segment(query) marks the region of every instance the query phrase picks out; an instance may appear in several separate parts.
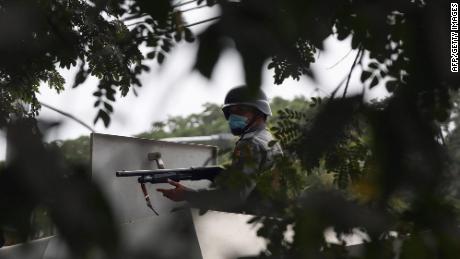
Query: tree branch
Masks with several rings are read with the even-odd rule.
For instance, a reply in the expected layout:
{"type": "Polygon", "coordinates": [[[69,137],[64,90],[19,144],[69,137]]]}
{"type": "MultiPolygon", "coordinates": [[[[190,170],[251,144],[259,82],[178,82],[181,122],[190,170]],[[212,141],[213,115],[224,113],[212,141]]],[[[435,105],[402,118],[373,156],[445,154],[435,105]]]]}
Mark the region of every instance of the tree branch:
{"type": "Polygon", "coordinates": [[[175,8],[189,4],[198,1],[196,0],[189,0],[191,1],[186,1],[172,6],[172,8],[175,8]]]}
{"type": "Polygon", "coordinates": [[[182,27],[190,27],[204,23],[219,19],[222,16],[217,16],[212,18],[211,18],[197,22],[190,24],[188,24],[182,27]]]}
{"type": "Polygon", "coordinates": [[[353,63],[349,73],[348,76],[345,87],[342,98],[345,98],[348,88],[352,73],[355,67],[360,56],[363,52],[363,49],[361,45],[358,50],[358,52],[353,63]]]}
{"type": "Polygon", "coordinates": [[[95,133],[96,131],[87,124],[81,120],[70,114],[66,112],[60,110],[56,108],[42,102],[40,102],[41,105],[56,112],[61,114],[75,121],[91,131],[91,132],[95,133]]]}

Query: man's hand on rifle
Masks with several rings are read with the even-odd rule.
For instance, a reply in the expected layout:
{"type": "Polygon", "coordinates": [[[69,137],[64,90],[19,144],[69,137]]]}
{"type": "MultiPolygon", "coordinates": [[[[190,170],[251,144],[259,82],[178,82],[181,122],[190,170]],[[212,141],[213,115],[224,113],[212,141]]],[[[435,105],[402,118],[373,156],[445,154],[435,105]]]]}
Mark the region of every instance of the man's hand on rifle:
{"type": "Polygon", "coordinates": [[[157,191],[162,193],[165,197],[169,198],[169,199],[177,202],[186,200],[185,199],[185,195],[187,191],[192,191],[192,189],[186,187],[179,183],[172,180],[168,179],[168,183],[176,187],[173,189],[166,189],[158,188],[157,191]]]}

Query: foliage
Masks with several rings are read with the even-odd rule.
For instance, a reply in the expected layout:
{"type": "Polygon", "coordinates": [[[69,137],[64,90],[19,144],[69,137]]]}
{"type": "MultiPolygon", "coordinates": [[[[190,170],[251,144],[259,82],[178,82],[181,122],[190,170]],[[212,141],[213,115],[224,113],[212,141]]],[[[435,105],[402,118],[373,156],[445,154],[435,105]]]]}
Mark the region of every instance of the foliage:
{"type": "Polygon", "coordinates": [[[53,141],[50,145],[51,147],[59,149],[59,152],[62,153],[63,157],[67,164],[77,166],[87,166],[89,170],[90,162],[90,140],[88,136],[79,136],[81,137],[71,140],[64,140],[66,141],[61,140],[53,141]]]}
{"type": "Polygon", "coordinates": [[[222,114],[221,107],[217,104],[207,103],[203,105],[203,112],[196,114],[192,114],[185,117],[181,116],[176,116],[168,118],[165,122],[161,121],[152,122],[152,130],[136,135],[139,137],[154,139],[159,139],[169,137],[203,136],[228,132],[228,127],[225,119],[222,114]]]}
{"type": "Polygon", "coordinates": [[[0,121],[4,127],[9,113],[15,110],[15,104],[20,101],[31,105],[31,114],[36,115],[40,106],[36,96],[40,83],[46,83],[58,92],[63,90],[64,80],[57,67],[62,68],[78,67],[73,87],[80,85],[91,75],[99,80],[98,88],[93,94],[96,98],[94,105],[99,110],[94,122],[102,120],[106,127],[110,124],[110,115],[113,111],[112,103],[116,100],[116,93],[119,91],[123,97],[135,86],[140,87],[139,74],[150,69],[145,63],[145,59],[156,59],[160,64],[175,43],[184,39],[189,42],[193,41],[193,36],[182,20],[182,14],[179,10],[172,12],[173,7],[168,0],[156,1],[154,5],[151,1],[129,1],[119,0],[103,1],[99,0],[89,1],[74,0],[70,1],[45,1],[37,0],[31,1],[1,0],[0,5],[0,32],[3,36],[0,47],[0,53],[3,58],[0,62],[0,96],[2,100],[0,108],[0,121]],[[145,56],[141,51],[141,45],[148,52],[145,56]]]}
{"type": "Polygon", "coordinates": [[[91,251],[109,255],[114,255],[118,240],[118,231],[115,227],[113,217],[107,201],[99,188],[92,183],[85,168],[66,165],[59,153],[55,150],[44,147],[35,122],[29,119],[16,121],[9,126],[8,137],[11,149],[11,158],[6,167],[1,168],[0,174],[1,194],[0,204],[2,213],[0,217],[2,224],[2,230],[7,229],[15,230],[20,240],[25,240],[31,231],[31,214],[38,209],[45,208],[49,212],[52,220],[58,229],[60,234],[68,244],[73,254],[79,257],[87,257],[91,251]],[[30,128],[34,129],[33,133],[30,128]]]}
{"type": "MultiPolygon", "coordinates": [[[[336,257],[347,257],[347,251],[342,244],[338,246],[329,244],[324,240],[324,231],[332,226],[339,235],[350,233],[357,228],[365,230],[373,242],[365,245],[363,256],[373,258],[378,255],[388,258],[393,252],[389,232],[394,231],[401,237],[415,236],[419,230],[411,220],[418,221],[422,214],[418,210],[414,216],[412,209],[420,205],[416,197],[417,188],[426,188],[424,180],[418,182],[412,179],[409,184],[419,184],[423,186],[409,187],[405,186],[390,195],[385,193],[385,187],[376,162],[379,158],[376,154],[379,150],[373,144],[371,123],[368,112],[385,109],[387,102],[364,104],[351,99],[350,107],[363,106],[361,112],[349,111],[341,104],[341,110],[335,110],[333,101],[314,98],[313,109],[303,112],[287,109],[281,111],[281,119],[273,129],[287,155],[280,160],[268,180],[259,181],[260,187],[268,196],[276,199],[285,198],[284,204],[278,212],[282,220],[275,220],[270,217],[254,217],[253,222],[264,223],[258,234],[265,237],[269,243],[267,250],[260,254],[260,258],[302,258],[306,256],[317,256],[326,255],[336,257]],[[346,124],[322,120],[322,115],[336,113],[335,118],[345,118],[347,113],[353,113],[353,119],[349,119],[346,124]],[[317,147],[314,139],[309,138],[309,134],[320,135],[322,140],[333,137],[334,145],[327,145],[328,141],[322,141],[323,147],[317,147]],[[292,241],[285,240],[285,232],[289,226],[294,226],[295,235],[292,241]],[[265,188],[267,184],[280,177],[281,188],[265,188]],[[324,185],[327,175],[332,175],[334,185],[324,185]],[[318,173],[323,176],[323,181],[311,181],[318,173]],[[320,130],[329,132],[315,133],[315,128],[324,123],[320,130]],[[309,151],[305,156],[305,146],[310,147],[309,151]],[[304,165],[298,165],[299,159],[304,165]],[[292,190],[298,193],[292,196],[292,190]]],[[[438,207],[441,212],[437,216],[456,222],[455,209],[459,201],[450,199],[449,193],[443,193],[429,205],[438,207]]],[[[456,252],[455,248],[440,242],[440,250],[456,252]]],[[[411,256],[416,252],[405,247],[405,256],[411,256]]],[[[445,234],[439,238],[452,239],[454,234],[445,234]]],[[[444,184],[439,191],[445,190],[450,185],[444,184]]],[[[418,246],[423,247],[423,241],[416,240],[418,246]]],[[[413,246],[412,241],[407,241],[404,245],[413,246]]],[[[430,233],[426,235],[432,238],[437,234],[430,233]]]]}
{"type": "MultiPolygon", "coordinates": [[[[296,71],[308,71],[308,63],[314,60],[312,47],[321,51],[323,42],[327,37],[334,36],[341,40],[351,37],[351,48],[358,50],[350,75],[359,65],[363,70],[360,77],[363,89],[374,87],[382,83],[393,95],[382,108],[363,103],[362,96],[335,98],[338,88],[309,124],[290,123],[279,126],[286,136],[286,144],[293,141],[289,157],[300,159],[302,171],[309,171],[319,166],[322,158],[326,158],[326,167],[345,174],[338,175],[342,187],[346,186],[344,180],[366,174],[359,188],[371,194],[365,201],[348,200],[340,193],[311,193],[292,208],[279,212],[295,225],[295,239],[286,247],[283,239],[265,234],[269,240],[280,241],[260,257],[289,258],[306,258],[324,256],[343,257],[343,249],[330,248],[324,241],[323,234],[326,227],[334,227],[339,235],[357,227],[365,230],[371,239],[363,247],[363,257],[374,258],[389,257],[393,252],[388,245],[388,232],[397,231],[402,238],[412,237],[402,245],[401,258],[412,257],[417,249],[455,259],[459,252],[455,244],[460,238],[460,230],[445,227],[458,224],[454,205],[445,195],[448,159],[445,148],[439,142],[439,123],[447,119],[451,108],[450,90],[458,89],[459,75],[449,72],[447,52],[435,52],[436,46],[449,46],[449,9],[447,4],[436,1],[261,1],[222,2],[222,18],[199,37],[203,41],[212,38],[213,42],[220,42],[216,37],[232,39],[243,60],[247,83],[255,88],[259,85],[262,66],[267,59],[287,55],[292,58],[282,60],[284,67],[297,66],[294,72],[274,75],[278,84],[284,78],[297,76],[296,71]],[[360,115],[367,122],[368,143],[354,140],[353,133],[346,130],[360,115]],[[402,199],[406,204],[404,212],[396,213],[390,208],[396,199],[402,199]],[[367,64],[363,62],[365,54],[371,58],[367,64]],[[360,143],[354,147],[346,144],[351,142],[360,143]],[[258,37],[251,37],[253,31],[258,31],[258,37]],[[362,152],[367,149],[362,144],[368,145],[370,153],[362,152]],[[279,247],[285,247],[287,251],[280,253],[279,247]],[[298,45],[299,39],[308,43],[298,45]],[[304,57],[298,53],[307,53],[304,57]]],[[[217,60],[218,53],[206,52],[207,43],[200,43],[199,60],[217,60]]],[[[285,225],[267,221],[264,227],[283,230],[285,225]]],[[[198,71],[210,71],[208,67],[197,61],[198,71]]],[[[345,80],[344,93],[348,88],[349,80],[345,80]]]]}

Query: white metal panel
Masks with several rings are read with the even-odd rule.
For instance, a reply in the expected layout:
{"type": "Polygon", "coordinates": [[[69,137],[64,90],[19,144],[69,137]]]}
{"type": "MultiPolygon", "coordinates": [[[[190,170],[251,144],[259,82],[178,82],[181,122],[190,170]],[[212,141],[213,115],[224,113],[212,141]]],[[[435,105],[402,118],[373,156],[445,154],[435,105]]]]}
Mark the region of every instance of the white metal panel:
{"type": "MultiPolygon", "coordinates": [[[[119,222],[123,224],[147,217],[151,217],[154,213],[146,207],[144,198],[136,177],[120,178],[115,176],[115,172],[119,170],[129,170],[152,169],[156,168],[155,162],[147,160],[147,153],[160,152],[166,168],[180,168],[196,166],[211,165],[216,164],[216,148],[211,146],[184,144],[175,143],[109,135],[101,134],[92,134],[91,155],[93,180],[97,182],[105,193],[110,201],[119,222]]],[[[174,208],[181,205],[170,201],[161,196],[160,193],[156,192],[156,188],[166,187],[170,188],[170,184],[147,184],[147,188],[153,205],[161,215],[167,215],[174,208]]],[[[186,185],[193,187],[206,187],[210,183],[206,181],[200,181],[198,182],[185,182],[186,185]]]]}
{"type": "MultiPolygon", "coordinates": [[[[147,206],[136,177],[122,178],[115,176],[115,172],[121,170],[129,170],[152,169],[156,168],[156,163],[148,160],[148,153],[160,152],[166,168],[180,168],[196,166],[212,165],[216,164],[216,148],[211,146],[184,144],[99,134],[92,134],[91,142],[92,175],[93,179],[101,188],[111,203],[117,222],[122,226],[121,231],[122,243],[126,252],[135,254],[140,251],[152,256],[164,256],[168,258],[202,258],[191,215],[189,209],[171,212],[175,208],[185,204],[171,202],[155,190],[162,187],[171,188],[168,184],[146,184],[153,205],[161,216],[156,216],[147,206]]],[[[198,181],[196,182],[183,182],[193,188],[203,188],[209,185],[209,181],[198,181]]]]}

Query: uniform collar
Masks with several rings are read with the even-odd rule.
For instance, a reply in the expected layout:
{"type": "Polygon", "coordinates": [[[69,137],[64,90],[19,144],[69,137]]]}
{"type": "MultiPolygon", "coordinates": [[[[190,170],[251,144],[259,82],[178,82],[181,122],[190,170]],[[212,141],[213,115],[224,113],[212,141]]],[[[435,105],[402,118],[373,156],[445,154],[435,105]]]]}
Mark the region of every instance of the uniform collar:
{"type": "Polygon", "coordinates": [[[266,124],[264,123],[261,124],[250,128],[250,130],[242,135],[241,136],[239,140],[251,138],[259,132],[265,129],[266,128],[266,124]]]}

